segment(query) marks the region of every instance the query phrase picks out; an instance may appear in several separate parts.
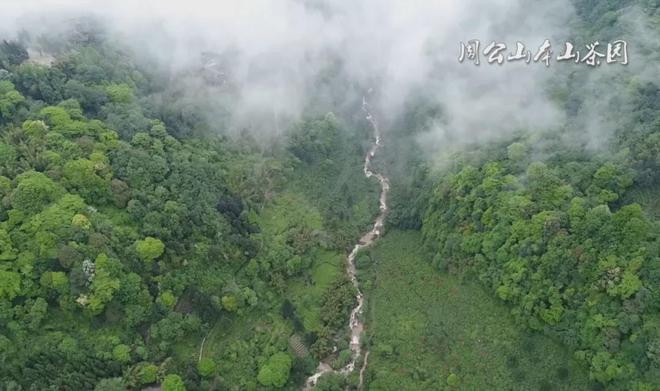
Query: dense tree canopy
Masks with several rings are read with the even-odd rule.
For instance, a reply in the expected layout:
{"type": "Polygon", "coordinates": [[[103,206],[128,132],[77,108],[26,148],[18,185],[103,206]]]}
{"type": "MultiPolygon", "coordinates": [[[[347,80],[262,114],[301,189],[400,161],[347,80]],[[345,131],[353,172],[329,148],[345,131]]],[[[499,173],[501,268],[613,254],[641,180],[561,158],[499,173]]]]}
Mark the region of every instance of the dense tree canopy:
{"type": "MultiPolygon", "coordinates": [[[[250,128],[234,139],[224,135],[238,86],[209,81],[204,69],[165,72],[108,37],[91,19],[73,20],[67,33],[0,41],[0,390],[130,390],[158,386],[165,390],[297,390],[322,359],[337,370],[351,360],[347,325],[357,290],[346,274],[345,255],[379,214],[379,185],[362,171],[371,131],[365,120],[309,109],[273,142],[251,139],[250,128]],[[28,47],[52,56],[52,62],[32,58],[28,47]]],[[[660,90],[655,82],[632,76],[625,79],[626,105],[610,104],[613,130],[607,147],[594,151],[577,136],[582,129],[573,129],[588,98],[580,88],[554,87],[555,99],[568,118],[566,126],[554,133],[521,132],[456,152],[439,169],[426,161],[417,144],[419,133],[440,122],[445,113],[432,98],[411,96],[400,118],[392,118],[384,149],[389,159],[375,158],[374,165],[392,179],[387,226],[422,231],[424,246],[415,244],[415,257],[428,257],[439,273],[451,273],[456,280],[475,279],[506,306],[522,329],[558,340],[602,389],[648,391],[660,384],[660,211],[656,198],[660,183],[660,90]]],[[[368,367],[366,389],[403,390],[407,384],[427,384],[452,390],[470,386],[458,367],[431,374],[422,364],[412,369],[411,382],[402,383],[395,373],[368,367]]],[[[580,18],[592,26],[575,34],[617,35],[621,7],[635,3],[650,15],[659,7],[652,1],[597,2],[574,1],[580,18]]],[[[391,322],[410,341],[423,341],[426,358],[447,349],[447,334],[430,309],[419,319],[398,318],[391,322]]],[[[310,97],[311,106],[330,100],[359,108],[360,102],[344,96],[355,82],[342,77],[342,64],[330,62],[310,97]]],[[[377,275],[367,272],[379,260],[361,251],[356,262],[363,285],[384,296],[377,275]]],[[[376,339],[362,338],[378,362],[398,358],[400,345],[376,339]]],[[[321,378],[317,390],[342,390],[356,386],[356,374],[348,378],[335,373],[321,378]]],[[[413,273],[434,290],[435,280],[413,273]]],[[[378,309],[366,306],[365,317],[378,309]]],[[[391,273],[418,272],[402,268],[391,273]]]]}
{"type": "Polygon", "coordinates": [[[290,136],[264,155],[246,140],[236,143],[212,134],[193,134],[192,130],[205,128],[200,117],[178,118],[187,102],[160,98],[176,93],[161,74],[137,67],[127,51],[108,42],[98,30],[85,28],[77,32],[91,39],[56,38],[41,45],[56,58],[51,65],[29,61],[23,43],[5,41],[0,46],[0,181],[0,388],[118,390],[160,384],[164,390],[205,389],[228,386],[250,389],[295,388],[333,344],[342,342],[353,291],[344,276],[342,256],[346,242],[366,226],[378,206],[368,207],[376,193],[360,171],[362,148],[342,148],[357,144],[332,115],[310,118],[295,125],[290,136]],[[230,334],[245,322],[251,323],[239,336],[230,334]],[[355,176],[357,188],[345,190],[355,176]],[[309,202],[318,199],[321,209],[309,202]],[[323,171],[323,181],[314,177],[323,171]],[[286,302],[291,310],[280,310],[286,302]]]}

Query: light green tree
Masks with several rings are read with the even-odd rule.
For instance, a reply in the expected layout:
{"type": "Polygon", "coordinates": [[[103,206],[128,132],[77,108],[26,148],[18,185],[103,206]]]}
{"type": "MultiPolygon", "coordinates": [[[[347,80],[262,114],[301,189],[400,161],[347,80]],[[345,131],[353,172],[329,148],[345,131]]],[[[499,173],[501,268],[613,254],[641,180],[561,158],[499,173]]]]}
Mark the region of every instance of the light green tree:
{"type": "Polygon", "coordinates": [[[216,364],[214,360],[207,357],[203,357],[198,363],[197,368],[200,375],[207,378],[212,377],[216,372],[216,364]]]}
{"type": "Polygon", "coordinates": [[[185,391],[186,389],[182,379],[179,375],[175,374],[168,374],[164,379],[161,385],[163,390],[164,391],[185,391]]]}
{"type": "Polygon", "coordinates": [[[292,360],[290,355],[284,352],[279,352],[270,357],[270,358],[266,364],[261,368],[258,374],[257,379],[259,383],[265,386],[270,386],[279,388],[285,385],[288,379],[292,363],[292,360]]]}
{"type": "Polygon", "coordinates": [[[21,211],[28,213],[35,213],[39,211],[47,205],[60,197],[62,193],[62,189],[43,173],[32,171],[28,171],[17,178],[18,184],[11,195],[11,202],[13,207],[21,211]]]}
{"type": "Polygon", "coordinates": [[[130,362],[131,358],[130,355],[130,351],[131,351],[130,347],[124,344],[119,344],[113,348],[113,352],[112,353],[115,360],[125,364],[126,363],[130,362]]]}
{"type": "Polygon", "coordinates": [[[164,244],[158,239],[151,237],[146,237],[145,239],[137,241],[135,245],[136,251],[138,255],[141,259],[145,261],[150,262],[154,260],[162,255],[164,251],[164,244]]]}
{"type": "Polygon", "coordinates": [[[15,297],[20,293],[21,283],[20,275],[16,272],[0,270],[0,298],[5,298],[11,300],[15,297]]]}

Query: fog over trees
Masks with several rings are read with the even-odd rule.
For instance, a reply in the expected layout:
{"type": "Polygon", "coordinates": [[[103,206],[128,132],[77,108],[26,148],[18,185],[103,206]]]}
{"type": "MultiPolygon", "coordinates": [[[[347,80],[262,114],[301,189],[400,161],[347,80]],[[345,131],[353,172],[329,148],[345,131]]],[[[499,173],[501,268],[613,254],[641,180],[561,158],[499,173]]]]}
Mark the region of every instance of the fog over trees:
{"type": "Polygon", "coordinates": [[[0,11],[0,390],[300,390],[313,385],[315,390],[654,390],[660,388],[660,46],[660,4],[654,0],[597,1],[579,0],[536,1],[266,0],[179,1],[7,0],[0,11]],[[605,61],[622,40],[628,62],[605,61]],[[568,42],[580,53],[575,61],[558,61],[568,42]],[[511,60],[519,42],[530,50],[528,62],[511,60]],[[601,63],[590,66],[585,58],[596,41],[601,63]],[[465,55],[477,39],[480,64],[465,55]],[[539,53],[546,40],[550,45],[547,67],[539,53]],[[492,50],[505,43],[501,65],[492,50]]]}

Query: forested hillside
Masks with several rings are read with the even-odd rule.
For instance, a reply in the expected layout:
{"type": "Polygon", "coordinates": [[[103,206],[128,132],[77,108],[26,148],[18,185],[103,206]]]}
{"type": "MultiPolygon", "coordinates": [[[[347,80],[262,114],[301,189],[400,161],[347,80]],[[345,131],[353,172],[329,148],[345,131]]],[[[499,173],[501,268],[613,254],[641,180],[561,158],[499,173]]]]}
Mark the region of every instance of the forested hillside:
{"type": "MultiPolygon", "coordinates": [[[[604,130],[605,147],[594,148],[579,141],[588,130],[579,127],[589,101],[599,98],[587,95],[580,88],[556,87],[557,99],[567,110],[570,125],[561,130],[531,135],[526,134],[471,151],[459,152],[452,156],[453,167],[433,179],[436,184],[422,207],[424,240],[434,254],[432,263],[440,270],[466,278],[477,279],[495,295],[510,305],[511,312],[522,325],[560,340],[589,371],[590,377],[606,389],[635,390],[656,390],[660,382],[660,227],[657,200],[660,183],[660,122],[657,78],[648,80],[634,73],[624,73],[595,88],[599,93],[610,87],[616,98],[603,96],[602,116],[614,130],[610,135],[604,130]]],[[[585,26],[581,35],[609,37],[622,33],[617,20],[627,12],[626,4],[600,4],[594,9],[590,3],[576,2],[585,26]]],[[[587,71],[580,70],[569,78],[584,88],[591,85],[587,71]]],[[[644,3],[641,7],[658,26],[657,5],[644,3]]]]}
{"type": "Polygon", "coordinates": [[[102,390],[137,389],[161,382],[164,390],[195,389],[263,389],[293,387],[335,346],[335,335],[341,339],[353,292],[343,273],[343,250],[377,212],[375,187],[360,174],[362,134],[348,131],[331,115],[303,120],[294,126],[288,138],[264,151],[248,140],[232,141],[209,132],[209,124],[184,101],[163,98],[178,93],[161,75],[138,66],[129,51],[108,41],[98,30],[80,29],[71,37],[41,44],[53,58],[52,63],[35,63],[20,41],[4,41],[0,46],[0,294],[0,390],[102,390]]]}
{"type": "Polygon", "coordinates": [[[67,390],[261,391],[270,390],[340,391],[573,390],[650,391],[660,389],[660,6],[658,0],[455,2],[293,0],[281,1],[158,2],[158,11],[120,1],[49,6],[21,0],[0,13],[0,391],[67,390]],[[583,49],[588,42],[628,39],[630,64],[581,64],[473,64],[458,62],[453,50],[466,39],[521,39],[540,33],[552,38],[553,59],[567,40],[583,49]]]}

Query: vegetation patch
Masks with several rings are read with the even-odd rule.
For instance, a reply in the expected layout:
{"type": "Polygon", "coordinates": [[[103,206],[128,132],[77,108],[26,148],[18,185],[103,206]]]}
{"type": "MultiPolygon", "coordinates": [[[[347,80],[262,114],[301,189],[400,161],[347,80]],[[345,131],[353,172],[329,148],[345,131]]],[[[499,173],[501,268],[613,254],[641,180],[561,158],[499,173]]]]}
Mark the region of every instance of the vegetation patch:
{"type": "Polygon", "coordinates": [[[373,267],[362,270],[361,280],[374,280],[373,287],[367,292],[368,304],[366,311],[370,354],[365,383],[367,390],[588,390],[591,384],[586,372],[560,344],[538,333],[530,333],[515,321],[504,304],[490,295],[476,282],[462,281],[458,277],[436,271],[429,261],[430,256],[423,250],[420,233],[411,231],[391,231],[367,254],[373,260],[373,267]]]}

